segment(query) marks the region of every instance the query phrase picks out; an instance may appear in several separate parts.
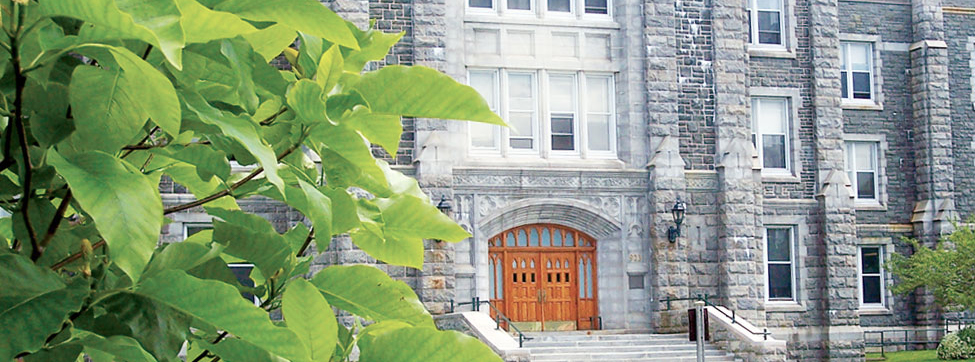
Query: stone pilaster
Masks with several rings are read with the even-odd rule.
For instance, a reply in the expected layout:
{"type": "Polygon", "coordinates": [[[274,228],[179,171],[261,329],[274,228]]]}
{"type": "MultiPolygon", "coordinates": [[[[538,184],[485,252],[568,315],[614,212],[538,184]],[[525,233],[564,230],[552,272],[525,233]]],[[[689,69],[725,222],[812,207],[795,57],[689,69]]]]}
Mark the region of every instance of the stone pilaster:
{"type": "Polygon", "coordinates": [[[368,0],[319,0],[324,4],[330,8],[334,12],[343,18],[353,23],[360,28],[366,28],[369,24],[369,4],[368,0]]]}
{"type": "Polygon", "coordinates": [[[858,311],[859,304],[857,294],[857,242],[855,209],[850,181],[845,172],[843,130],[843,113],[841,107],[838,4],[837,0],[813,0],[810,7],[813,77],[813,96],[817,174],[820,191],[817,195],[819,210],[819,239],[823,249],[825,273],[821,284],[824,288],[820,302],[825,323],[822,339],[827,349],[826,357],[831,361],[862,360],[864,349],[858,311]]]}
{"type": "MultiPolygon", "coordinates": [[[[954,213],[954,179],[948,71],[949,58],[945,37],[941,0],[912,0],[911,5],[914,36],[910,49],[911,63],[910,89],[912,93],[914,146],[917,193],[917,199],[912,220],[915,226],[915,236],[928,246],[933,246],[940,236],[951,231],[950,219],[954,213]]],[[[916,294],[917,312],[917,323],[923,325],[933,325],[939,322],[941,315],[930,293],[923,291],[916,294]]]]}
{"type": "Polygon", "coordinates": [[[649,232],[652,257],[652,275],[654,300],[658,300],[652,321],[653,328],[658,333],[687,331],[686,311],[691,304],[687,301],[674,302],[667,304],[658,301],[669,298],[685,298],[689,296],[690,266],[687,253],[689,248],[688,226],[682,226],[683,234],[676,242],[671,243],[668,238],[668,229],[674,225],[672,209],[678,197],[687,200],[684,170],[685,164],[680,155],[678,137],[676,135],[663,138],[648,165],[650,185],[649,190],[650,223],[649,232]]]}
{"type": "Polygon", "coordinates": [[[750,128],[749,105],[746,86],[747,72],[745,38],[747,33],[745,8],[738,2],[717,1],[713,3],[712,30],[714,53],[715,95],[715,120],[717,140],[717,165],[719,181],[718,210],[720,221],[719,242],[719,294],[724,305],[734,310],[753,324],[759,326],[765,326],[763,249],[761,233],[762,202],[760,193],[755,192],[761,189],[760,177],[755,174],[752,146],[750,142],[750,128]]]}
{"type": "MultiPolygon", "coordinates": [[[[449,136],[445,120],[416,119],[416,138],[418,142],[415,154],[416,177],[420,186],[428,192],[435,203],[443,196],[448,200],[453,200],[452,181],[452,167],[456,160],[460,145],[455,142],[446,142],[449,136]]],[[[415,64],[444,71],[447,65],[445,36],[447,24],[446,13],[447,9],[446,0],[414,0],[413,5],[413,52],[415,64]]],[[[436,314],[446,312],[450,300],[454,298],[454,244],[432,241],[425,241],[425,260],[423,269],[419,274],[417,290],[421,300],[430,311],[436,314]]]]}

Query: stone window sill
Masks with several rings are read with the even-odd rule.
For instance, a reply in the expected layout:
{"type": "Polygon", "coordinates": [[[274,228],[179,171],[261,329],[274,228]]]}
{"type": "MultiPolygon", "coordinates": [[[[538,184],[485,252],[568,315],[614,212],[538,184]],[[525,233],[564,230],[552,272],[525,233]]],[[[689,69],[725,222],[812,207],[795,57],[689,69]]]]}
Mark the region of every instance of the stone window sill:
{"type": "Polygon", "coordinates": [[[873,316],[888,315],[892,315],[893,313],[891,310],[885,307],[877,307],[869,308],[861,307],[857,313],[861,316],[873,316]]]}
{"type": "Polygon", "coordinates": [[[858,211],[887,211],[887,206],[879,203],[880,202],[862,201],[855,201],[855,209],[858,211]]]}
{"type": "Polygon", "coordinates": [[[617,159],[591,159],[569,158],[552,158],[546,159],[535,157],[519,157],[515,156],[504,158],[497,156],[489,156],[471,155],[462,166],[467,167],[516,167],[550,169],[597,169],[620,170],[625,168],[625,164],[621,161],[617,159]]]}
{"type": "Polygon", "coordinates": [[[796,59],[796,54],[794,50],[783,47],[756,47],[750,45],[747,50],[750,57],[767,58],[773,58],[796,59]]]}
{"type": "Polygon", "coordinates": [[[873,102],[867,103],[851,102],[844,100],[841,105],[842,109],[847,110],[859,110],[878,111],[882,111],[884,108],[882,104],[872,103],[873,102]]]}
{"type": "Polygon", "coordinates": [[[766,302],[766,307],[765,305],[766,312],[806,312],[806,307],[799,303],[795,302],[773,302],[769,301],[771,302],[766,302]]]}
{"type": "Polygon", "coordinates": [[[762,183],[800,183],[801,181],[798,176],[787,174],[765,173],[763,171],[762,178],[762,183]]]}

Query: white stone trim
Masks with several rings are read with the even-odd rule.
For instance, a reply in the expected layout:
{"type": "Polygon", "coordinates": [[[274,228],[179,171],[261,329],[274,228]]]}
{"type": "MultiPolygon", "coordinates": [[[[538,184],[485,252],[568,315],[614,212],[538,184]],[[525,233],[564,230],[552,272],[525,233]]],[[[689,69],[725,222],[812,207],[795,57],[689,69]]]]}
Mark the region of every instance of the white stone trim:
{"type": "MultiPolygon", "coordinates": [[[[786,98],[789,109],[788,114],[790,118],[788,121],[789,127],[789,138],[788,155],[791,166],[788,174],[769,172],[762,168],[762,175],[763,182],[780,183],[799,183],[802,169],[801,159],[800,155],[802,151],[801,142],[799,135],[799,109],[802,103],[802,99],[798,88],[749,87],[748,90],[749,101],[748,103],[750,107],[752,97],[779,97],[786,98]]],[[[749,125],[753,124],[752,116],[750,111],[749,116],[749,125]]]]}
{"type": "Polygon", "coordinates": [[[883,43],[880,35],[852,34],[840,33],[841,47],[844,42],[852,42],[871,43],[872,57],[871,61],[872,65],[871,73],[872,87],[872,99],[866,101],[852,100],[841,97],[841,105],[843,109],[860,110],[872,110],[879,111],[884,109],[883,75],[882,77],[883,62],[881,51],[886,49],[887,43],[883,43]]]}
{"type": "MultiPolygon", "coordinates": [[[[886,211],[888,206],[888,197],[887,186],[888,182],[887,171],[887,154],[889,147],[884,134],[844,134],[843,138],[845,142],[874,142],[878,144],[877,153],[877,199],[875,201],[855,199],[855,204],[856,210],[871,211],[886,211]]],[[[846,157],[846,147],[844,144],[844,157],[846,157]]]]}

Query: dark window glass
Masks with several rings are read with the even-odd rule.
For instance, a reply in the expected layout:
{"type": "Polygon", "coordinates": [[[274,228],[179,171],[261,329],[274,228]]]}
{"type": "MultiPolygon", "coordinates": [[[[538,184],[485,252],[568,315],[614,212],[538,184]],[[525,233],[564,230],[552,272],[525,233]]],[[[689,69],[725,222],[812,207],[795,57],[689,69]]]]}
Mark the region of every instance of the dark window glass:
{"type": "Polygon", "coordinates": [[[763,135],[763,166],[767,168],[786,168],[785,135],[763,135]]]}
{"type": "Polygon", "coordinates": [[[781,44],[780,12],[774,11],[758,11],[758,20],[759,42],[761,44],[781,44]]]}
{"type": "Polygon", "coordinates": [[[870,78],[869,73],[863,72],[852,72],[853,80],[853,97],[856,99],[871,99],[871,91],[870,78]]]}
{"type": "Polygon", "coordinates": [[[848,80],[848,76],[846,71],[842,71],[844,72],[841,72],[841,93],[843,98],[849,98],[848,80]]]}
{"type": "Polygon", "coordinates": [[[533,140],[531,139],[517,139],[513,138],[511,139],[510,140],[510,145],[512,148],[519,149],[532,149],[533,140]]]}
{"type": "Polygon", "coordinates": [[[871,303],[876,304],[882,302],[881,293],[880,276],[863,276],[863,304],[871,303]]]}
{"type": "Polygon", "coordinates": [[[858,193],[857,197],[863,199],[875,199],[875,193],[874,172],[857,172],[857,189],[858,193]]]}
{"type": "Polygon", "coordinates": [[[470,7],[481,8],[492,8],[492,0],[469,0],[469,5],[470,7]]]}
{"type": "Polygon", "coordinates": [[[508,0],[507,5],[508,9],[521,10],[531,10],[530,0],[508,0]]]}
{"type": "Polygon", "coordinates": [[[591,14],[608,14],[607,0],[585,0],[585,12],[591,14]]]}
{"type": "Polygon", "coordinates": [[[188,237],[205,230],[211,230],[213,229],[212,225],[187,225],[186,228],[186,236],[188,237]]]}
{"type": "MultiPolygon", "coordinates": [[[[230,264],[229,267],[232,272],[242,286],[249,287],[255,287],[254,281],[250,278],[250,274],[254,266],[248,265],[238,265],[230,264]]],[[[256,301],[256,297],[252,294],[248,293],[240,293],[244,298],[250,301],[256,301]]]]}
{"type": "Polygon", "coordinates": [[[570,12],[570,0],[548,0],[548,11],[566,12],[570,12]]]}
{"type": "Polygon", "coordinates": [[[792,284],[791,265],[787,264],[768,264],[769,292],[769,299],[792,299],[792,284]]]}
{"type": "Polygon", "coordinates": [[[880,257],[879,255],[880,249],[876,247],[866,248],[862,248],[861,253],[862,273],[867,274],[876,273],[880,273],[880,257]]]}
{"type": "Polygon", "coordinates": [[[645,289],[644,278],[643,273],[638,275],[628,275],[628,281],[629,289],[634,290],[641,289],[645,289]]]}
{"type": "Polygon", "coordinates": [[[791,249],[789,240],[790,238],[790,229],[767,229],[768,249],[768,261],[777,262],[791,262],[791,249]]]}
{"type": "Polygon", "coordinates": [[[573,119],[573,115],[553,115],[551,120],[552,134],[552,150],[574,150],[573,119]]]}

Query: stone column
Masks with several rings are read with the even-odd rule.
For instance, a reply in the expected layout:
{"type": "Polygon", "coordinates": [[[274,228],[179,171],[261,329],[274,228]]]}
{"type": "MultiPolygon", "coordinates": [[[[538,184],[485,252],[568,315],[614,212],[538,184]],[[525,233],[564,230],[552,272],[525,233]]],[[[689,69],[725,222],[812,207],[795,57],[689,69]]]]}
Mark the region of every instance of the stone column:
{"type": "Polygon", "coordinates": [[[825,324],[823,339],[829,360],[863,360],[864,349],[858,311],[859,304],[857,294],[857,244],[854,203],[850,181],[845,172],[840,74],[838,5],[837,0],[813,0],[810,9],[813,74],[813,96],[817,177],[820,191],[817,195],[819,211],[819,232],[820,244],[823,248],[825,274],[821,285],[825,286],[820,304],[825,324]]]}
{"type": "Polygon", "coordinates": [[[360,28],[366,28],[369,24],[369,0],[319,0],[324,4],[341,17],[355,24],[360,28]]]}
{"type": "MultiPolygon", "coordinates": [[[[940,0],[913,0],[911,4],[914,35],[914,43],[910,46],[911,66],[911,86],[913,105],[913,124],[917,195],[912,221],[915,226],[915,235],[925,245],[934,246],[940,236],[951,231],[949,219],[954,213],[954,180],[948,76],[948,57],[947,46],[944,40],[944,24],[940,0]]],[[[916,295],[918,325],[936,325],[941,318],[941,314],[934,304],[933,296],[927,292],[921,292],[916,295]]]]}
{"type": "Polygon", "coordinates": [[[684,163],[679,154],[678,97],[678,82],[677,77],[675,11],[673,2],[664,0],[643,0],[644,45],[646,52],[645,75],[646,79],[648,135],[652,158],[647,166],[650,171],[648,198],[650,209],[650,223],[649,232],[651,252],[651,269],[652,297],[656,302],[651,324],[656,332],[671,332],[686,331],[686,309],[690,304],[686,302],[673,302],[667,310],[667,304],[658,301],[668,298],[688,298],[689,266],[687,261],[686,238],[673,244],[668,241],[668,228],[674,225],[671,210],[678,196],[685,190],[684,163]]]}
{"type": "Polygon", "coordinates": [[[747,33],[745,9],[740,2],[726,1],[715,1],[713,5],[712,33],[714,47],[715,101],[715,120],[717,140],[717,168],[719,179],[718,211],[720,219],[719,244],[719,294],[724,304],[755,325],[762,326],[766,325],[764,301],[764,247],[760,233],[762,212],[761,189],[760,175],[756,176],[753,157],[754,151],[750,141],[751,132],[747,91],[746,87],[747,73],[745,38],[747,33]]]}
{"type": "MultiPolygon", "coordinates": [[[[415,124],[417,144],[415,154],[416,177],[421,187],[429,194],[436,204],[443,195],[448,200],[453,200],[452,181],[452,167],[459,152],[459,143],[445,141],[449,136],[445,120],[417,119],[415,124]]],[[[446,0],[414,0],[413,5],[413,55],[416,64],[444,71],[447,67],[445,36],[447,24],[446,13],[446,0]]],[[[447,310],[450,300],[454,299],[454,244],[426,240],[424,267],[418,277],[417,293],[428,310],[435,314],[443,313],[447,310]]]]}

